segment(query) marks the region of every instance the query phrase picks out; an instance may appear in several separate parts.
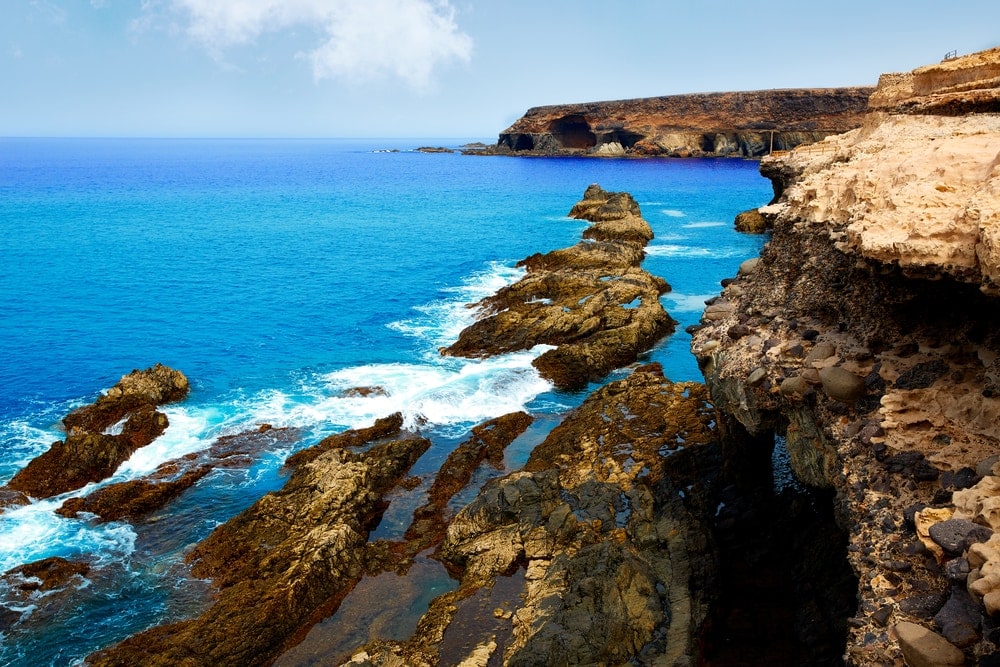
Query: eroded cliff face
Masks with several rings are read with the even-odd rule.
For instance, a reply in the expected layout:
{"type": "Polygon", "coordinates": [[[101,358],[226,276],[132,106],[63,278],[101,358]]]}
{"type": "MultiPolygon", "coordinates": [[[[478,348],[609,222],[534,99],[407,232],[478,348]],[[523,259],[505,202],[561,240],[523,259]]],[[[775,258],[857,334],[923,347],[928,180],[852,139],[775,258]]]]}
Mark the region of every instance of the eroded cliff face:
{"type": "Polygon", "coordinates": [[[574,154],[605,156],[625,155],[690,157],[705,156],[759,157],[773,150],[786,150],[858,127],[861,123],[872,87],[776,90],[681,95],[614,101],[534,107],[501,134],[493,153],[549,155],[574,154]]]}
{"type": "Polygon", "coordinates": [[[1000,478],[993,475],[1000,446],[1000,313],[996,235],[1000,232],[1000,120],[994,113],[1000,100],[1000,48],[902,74],[883,76],[862,128],[761,162],[761,169],[775,184],[776,202],[760,210],[775,230],[760,258],[743,263],[740,274],[706,310],[691,343],[731,441],[742,443],[744,457],[766,449],[774,434],[784,435],[795,474],[809,485],[834,489],[839,520],[850,536],[849,559],[859,579],[857,615],[851,619],[846,658],[849,664],[955,664],[997,654],[1000,636],[993,613],[1000,609],[997,540],[990,537],[1000,528],[1000,478]]]}

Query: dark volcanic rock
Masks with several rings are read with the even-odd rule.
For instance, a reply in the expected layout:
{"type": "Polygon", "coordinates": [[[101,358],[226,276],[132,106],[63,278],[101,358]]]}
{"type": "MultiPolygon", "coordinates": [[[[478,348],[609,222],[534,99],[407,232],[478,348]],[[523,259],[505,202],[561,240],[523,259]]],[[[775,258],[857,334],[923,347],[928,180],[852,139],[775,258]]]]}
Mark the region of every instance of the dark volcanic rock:
{"type": "Polygon", "coordinates": [[[282,428],[275,429],[265,424],[256,430],[220,437],[206,450],[163,463],[152,473],[144,478],[103,486],[85,497],[67,499],[56,512],[62,516],[75,517],[81,512],[93,514],[101,521],[135,519],[162,507],[196,483],[216,467],[250,466],[252,455],[278,443],[289,443],[299,438],[298,429],[282,428]]]}
{"type": "Polygon", "coordinates": [[[77,431],[68,435],[64,441],[58,441],[14,476],[8,484],[9,489],[22,492],[36,498],[46,498],[79,488],[91,482],[99,481],[113,474],[120,464],[129,458],[136,449],[149,443],[167,427],[168,421],[165,415],[147,407],[135,412],[120,435],[110,435],[77,431]],[[134,428],[129,426],[134,420],[140,423],[134,428]]]}
{"type": "Polygon", "coordinates": [[[125,376],[94,403],[74,410],[63,421],[69,432],[65,440],[58,441],[14,476],[6,488],[37,498],[44,498],[73,490],[108,477],[137,449],[148,444],[169,426],[166,416],[155,410],[155,406],[182,399],[189,390],[188,379],[179,372],[157,363],[152,369],[136,370],[125,376]],[[114,435],[103,432],[127,417],[119,433],[114,435]]]}
{"type": "Polygon", "coordinates": [[[596,186],[590,186],[578,215],[592,215],[601,219],[584,233],[589,240],[572,247],[530,257],[520,263],[529,271],[524,278],[476,304],[482,316],[462,332],[458,340],[441,353],[454,356],[479,357],[527,349],[539,344],[558,345],[533,362],[543,376],[562,389],[578,389],[618,367],[634,362],[639,354],[674,329],[674,323],[662,308],[659,298],[670,286],[639,268],[645,243],[653,236],[647,222],[633,213],[637,208],[630,196],[619,193],[607,193],[596,186]],[[619,218],[607,218],[611,215],[624,215],[619,218]]]}
{"type": "Polygon", "coordinates": [[[154,367],[143,370],[134,370],[125,376],[94,403],[74,410],[62,421],[70,432],[78,429],[94,433],[103,431],[137,409],[144,406],[156,406],[181,400],[187,395],[190,385],[183,373],[158,363],[154,367]]]}
{"type": "Polygon", "coordinates": [[[333,449],[339,449],[359,446],[377,439],[392,437],[399,434],[403,424],[403,414],[397,412],[387,417],[377,419],[373,426],[357,429],[352,429],[325,438],[315,445],[295,453],[286,460],[285,465],[289,467],[295,467],[314,460],[324,453],[333,449]]]}
{"type": "Polygon", "coordinates": [[[76,517],[80,511],[97,515],[103,521],[113,521],[136,518],[161,507],[191,486],[213,469],[210,465],[201,465],[188,470],[175,479],[170,481],[154,482],[146,480],[133,480],[103,487],[83,498],[73,498],[66,500],[56,513],[66,517],[76,517]]]}
{"type": "Polygon", "coordinates": [[[87,658],[92,666],[201,664],[242,666],[268,664],[297,630],[307,627],[336,607],[363,574],[363,560],[369,527],[382,509],[382,496],[402,479],[413,462],[428,448],[429,442],[419,437],[382,443],[360,454],[335,448],[296,468],[283,490],[269,494],[212,533],[190,554],[195,576],[212,578],[220,589],[216,603],[197,619],[154,628],[87,658]]]}
{"type": "Polygon", "coordinates": [[[954,555],[959,555],[974,543],[987,541],[993,534],[992,530],[988,528],[964,519],[950,519],[932,524],[929,529],[930,537],[946,551],[954,555]]]}

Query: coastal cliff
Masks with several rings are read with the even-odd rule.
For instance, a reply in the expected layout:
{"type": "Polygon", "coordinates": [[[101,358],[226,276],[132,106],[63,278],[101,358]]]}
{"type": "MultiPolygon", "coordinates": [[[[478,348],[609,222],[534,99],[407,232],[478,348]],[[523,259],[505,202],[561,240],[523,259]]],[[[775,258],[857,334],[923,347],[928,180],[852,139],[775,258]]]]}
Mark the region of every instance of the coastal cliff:
{"type": "Polygon", "coordinates": [[[748,260],[704,313],[692,342],[727,441],[746,458],[769,459],[776,435],[783,439],[795,476],[810,485],[832,490],[837,521],[849,534],[848,559],[858,579],[856,613],[850,620],[845,659],[851,665],[919,664],[956,665],[997,657],[1000,635],[995,615],[1000,609],[1000,537],[1000,466],[1000,304],[997,300],[1000,269],[1000,48],[897,74],[883,75],[861,128],[779,156],[763,158],[760,171],[773,180],[776,202],[759,210],[774,230],[759,259],[748,260]]]}
{"type": "Polygon", "coordinates": [[[495,154],[535,155],[658,156],[685,157],[712,156],[759,157],[773,150],[786,150],[859,127],[873,88],[867,87],[821,89],[795,89],[693,94],[535,107],[501,133],[496,146],[487,152],[495,154]]]}

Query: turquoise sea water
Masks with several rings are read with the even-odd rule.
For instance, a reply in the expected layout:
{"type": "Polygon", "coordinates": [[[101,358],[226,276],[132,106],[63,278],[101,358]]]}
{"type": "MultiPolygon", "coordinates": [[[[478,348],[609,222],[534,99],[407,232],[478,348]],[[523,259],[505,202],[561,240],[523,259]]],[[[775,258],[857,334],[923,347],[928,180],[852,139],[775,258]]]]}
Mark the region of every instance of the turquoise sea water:
{"type": "MultiPolygon", "coordinates": [[[[515,262],[528,255],[574,244],[587,224],[565,216],[590,182],[633,193],[655,232],[644,267],[673,284],[662,303],[680,324],[677,332],[649,354],[675,380],[700,379],[682,327],[696,321],[707,299],[764,240],[732,231],[735,213],[767,202],[772,192],[752,161],[724,160],[533,159],[414,153],[409,141],[0,139],[0,467],[0,484],[62,436],[57,420],[131,370],[161,362],[186,372],[194,388],[186,402],[165,408],[172,425],[164,435],[121,467],[113,481],[139,476],[162,462],[207,447],[215,437],[267,424],[304,428],[303,447],[324,436],[400,410],[436,442],[415,472],[429,475],[473,424],[521,408],[539,415],[536,439],[584,395],[556,392],[530,367],[535,351],[480,361],[441,358],[436,349],[453,341],[474,315],[465,305],[518,278],[515,262]],[[342,389],[378,385],[385,396],[343,398],[342,389]]],[[[202,605],[199,584],[187,581],[181,559],[193,543],[265,492],[280,486],[283,451],[266,451],[249,470],[214,472],[150,522],[97,524],[53,515],[63,497],[0,514],[0,571],[54,554],[93,562],[90,585],[74,594],[72,607],[40,621],[30,603],[14,610],[22,615],[0,644],[0,665],[67,664],[149,625],[186,616],[202,605]]],[[[391,538],[395,530],[391,508],[378,531],[391,538]]]]}

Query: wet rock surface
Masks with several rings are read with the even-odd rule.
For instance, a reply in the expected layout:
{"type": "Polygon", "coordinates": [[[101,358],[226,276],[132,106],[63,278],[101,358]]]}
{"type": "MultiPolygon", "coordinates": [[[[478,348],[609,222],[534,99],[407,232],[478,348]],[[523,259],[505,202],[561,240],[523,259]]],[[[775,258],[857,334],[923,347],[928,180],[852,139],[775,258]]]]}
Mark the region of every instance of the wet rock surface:
{"type": "Polygon", "coordinates": [[[334,608],[363,574],[368,530],[383,509],[382,497],[402,480],[410,466],[430,445],[424,438],[411,437],[376,444],[361,453],[335,448],[297,467],[282,490],[267,495],[238,516],[219,527],[189,555],[195,576],[211,578],[219,588],[217,600],[200,618],[147,630],[87,659],[90,665],[165,665],[188,664],[221,665],[257,665],[270,663],[297,631],[310,625],[334,608]]]}
{"type": "Polygon", "coordinates": [[[8,482],[6,489],[35,498],[46,498],[73,490],[108,477],[137,449],[150,443],[168,427],[168,421],[165,415],[155,410],[156,406],[182,399],[190,389],[187,378],[180,372],[157,363],[154,367],[142,371],[136,370],[125,376],[94,403],[74,410],[63,421],[68,431],[66,439],[56,442],[44,453],[34,459],[8,482]],[[124,419],[120,432],[112,435],[106,431],[124,419]]]}
{"type": "Polygon", "coordinates": [[[628,194],[606,192],[593,185],[574,209],[579,216],[595,216],[595,223],[584,232],[584,241],[574,246],[525,259],[519,265],[527,269],[527,276],[475,305],[481,311],[478,321],[464,330],[454,344],[442,350],[445,355],[479,357],[529,349],[539,344],[556,345],[533,362],[541,375],[563,389],[581,389],[589,382],[603,377],[613,369],[630,363],[673,329],[674,323],[664,310],[658,297],[670,289],[666,282],[638,268],[644,256],[643,248],[653,234],[647,222],[638,216],[638,206],[628,194]]]}
{"type": "Polygon", "coordinates": [[[247,467],[252,463],[254,455],[274,446],[287,446],[300,438],[298,429],[283,428],[275,429],[266,424],[255,430],[219,437],[205,450],[163,463],[152,473],[142,478],[103,486],[84,497],[68,498],[55,513],[70,518],[78,517],[81,512],[93,515],[100,521],[135,520],[161,508],[198,482],[215,468],[247,467]]]}
{"type": "Polygon", "coordinates": [[[704,489],[721,452],[711,431],[712,413],[702,385],[666,381],[658,365],[638,368],[629,378],[612,383],[594,393],[535,449],[524,469],[486,483],[479,495],[453,518],[437,556],[460,577],[460,589],[436,599],[409,641],[375,643],[355,653],[354,661],[360,664],[479,664],[621,664],[629,662],[675,664],[696,653],[697,633],[707,613],[714,573],[713,542],[705,516],[711,515],[704,489]],[[481,602],[489,599],[496,605],[494,615],[471,621],[467,613],[481,602]],[[507,590],[507,596],[493,597],[489,591],[507,590]]]}

